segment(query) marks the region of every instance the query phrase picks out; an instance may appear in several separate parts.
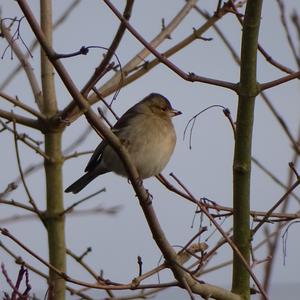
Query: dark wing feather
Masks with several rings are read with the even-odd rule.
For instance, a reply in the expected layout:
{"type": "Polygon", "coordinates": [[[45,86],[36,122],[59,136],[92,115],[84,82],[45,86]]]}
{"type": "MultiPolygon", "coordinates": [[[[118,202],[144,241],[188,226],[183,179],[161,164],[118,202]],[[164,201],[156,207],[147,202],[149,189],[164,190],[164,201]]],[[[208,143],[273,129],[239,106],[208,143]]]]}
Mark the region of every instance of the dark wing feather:
{"type": "Polygon", "coordinates": [[[100,163],[102,154],[107,144],[105,140],[103,140],[97,147],[91,157],[84,171],[87,172],[89,172],[95,169],[96,166],[100,163]]]}
{"type": "MultiPolygon", "coordinates": [[[[131,119],[136,116],[139,112],[135,110],[136,105],[131,108],[127,111],[124,114],[116,123],[111,130],[118,136],[118,131],[123,128],[127,127],[129,124],[131,119]]],[[[101,157],[105,148],[107,144],[107,143],[104,139],[98,146],[95,150],[90,159],[85,169],[85,172],[89,172],[95,169],[97,165],[101,162],[101,157]]]]}
{"type": "Polygon", "coordinates": [[[116,123],[113,127],[112,129],[117,136],[118,130],[119,130],[126,127],[130,124],[131,119],[136,117],[140,112],[136,109],[135,110],[136,106],[140,103],[138,103],[125,112],[122,116],[116,123]]]}

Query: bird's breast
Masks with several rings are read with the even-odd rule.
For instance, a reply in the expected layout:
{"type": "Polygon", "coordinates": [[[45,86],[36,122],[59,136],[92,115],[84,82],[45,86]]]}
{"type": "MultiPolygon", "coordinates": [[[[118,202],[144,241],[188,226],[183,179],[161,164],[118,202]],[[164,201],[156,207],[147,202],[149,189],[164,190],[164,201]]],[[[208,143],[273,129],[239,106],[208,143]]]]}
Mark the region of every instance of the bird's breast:
{"type": "Polygon", "coordinates": [[[128,147],[129,152],[139,173],[142,178],[147,178],[159,174],[164,169],[172,154],[176,143],[176,134],[173,125],[170,120],[164,120],[153,118],[149,118],[144,126],[140,126],[138,135],[140,138],[136,139],[132,139],[132,143],[128,147]]]}
{"type": "MultiPolygon", "coordinates": [[[[116,133],[123,145],[129,153],[132,161],[142,179],[148,178],[159,174],[164,168],[168,162],[173,152],[176,142],[176,134],[172,123],[170,119],[166,119],[147,117],[141,115],[141,118],[137,117],[131,120],[131,121],[126,127],[118,129],[116,133]]],[[[109,166],[110,169],[120,175],[127,176],[127,174],[118,156],[109,145],[108,145],[103,156],[103,162],[105,166],[109,166]]]]}

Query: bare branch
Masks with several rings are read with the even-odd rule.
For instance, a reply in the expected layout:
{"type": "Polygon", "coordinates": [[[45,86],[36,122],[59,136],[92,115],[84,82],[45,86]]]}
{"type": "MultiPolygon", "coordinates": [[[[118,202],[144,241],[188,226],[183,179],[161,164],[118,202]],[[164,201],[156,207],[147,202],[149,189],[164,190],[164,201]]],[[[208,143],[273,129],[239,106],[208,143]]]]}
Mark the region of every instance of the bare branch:
{"type": "MultiPolygon", "coordinates": [[[[128,174],[130,180],[139,200],[148,224],[157,243],[165,258],[170,265],[174,275],[181,284],[187,280],[190,287],[195,293],[204,294],[217,295],[214,297],[219,298],[222,294],[223,299],[240,299],[239,296],[222,289],[208,285],[199,284],[187,273],[178,265],[176,252],[173,249],[166,238],[160,226],[153,208],[149,200],[149,194],[144,188],[140,181],[138,173],[135,167],[131,162],[130,156],[119,140],[109,129],[105,127],[101,120],[92,112],[87,102],[78,90],[71,79],[63,66],[59,61],[55,59],[55,53],[47,41],[45,37],[26,2],[23,0],[17,0],[31,27],[47,56],[50,60],[64,83],[77,104],[85,113],[88,120],[96,131],[101,133],[120,157],[128,174]]],[[[96,285],[87,285],[77,280],[72,280],[66,275],[39,258],[39,260],[48,266],[52,271],[56,273],[64,279],[72,282],[90,287],[94,287],[96,285]]],[[[121,286],[112,287],[120,289],[121,286]]],[[[15,241],[20,245],[20,241],[15,241]]],[[[35,253],[30,252],[32,256],[35,253]]],[[[105,286],[106,289],[111,287],[105,286]]]]}
{"type": "Polygon", "coordinates": [[[275,80],[260,84],[260,91],[266,90],[279,85],[290,81],[294,79],[300,78],[300,71],[298,71],[286,76],[279,78],[275,80]]]}
{"type": "Polygon", "coordinates": [[[243,256],[238,248],[232,240],[232,239],[227,236],[227,235],[217,222],[214,219],[210,214],[204,205],[202,205],[201,201],[197,201],[191,193],[175,175],[171,173],[170,175],[174,178],[176,182],[180,185],[187,194],[196,201],[200,209],[206,216],[214,225],[229,245],[239,258],[241,262],[248,272],[259,289],[261,293],[265,295],[263,288],[255,275],[252,271],[246,260],[243,256]]]}
{"type": "Polygon", "coordinates": [[[32,207],[16,201],[14,200],[9,200],[1,199],[0,197],[0,203],[21,208],[28,211],[35,213],[35,211],[32,207]]]}
{"type": "Polygon", "coordinates": [[[113,12],[134,36],[153,54],[164,64],[168,67],[178,75],[185,80],[193,82],[200,82],[227,88],[232,90],[236,90],[237,88],[236,84],[219,80],[199,76],[193,73],[186,73],[184,72],[169,60],[166,58],[147,42],[129,23],[120,13],[115,7],[109,0],[103,0],[109,7],[113,12]]]}
{"type": "MultiPolygon", "coordinates": [[[[99,94],[103,97],[106,97],[118,89],[129,84],[135,80],[148,72],[154,67],[160,63],[158,57],[150,62],[146,62],[144,65],[137,67],[139,63],[143,62],[144,60],[151,52],[146,47],[141,51],[132,59],[118,72],[101,87],[98,94],[91,95],[89,98],[90,105],[96,102],[100,99],[99,94]],[[135,69],[139,69],[130,76],[129,76],[135,69]]],[[[225,4],[222,9],[207,22],[194,31],[194,32],[162,54],[163,57],[169,57],[176,53],[194,41],[198,39],[201,34],[207,30],[213,24],[228,12],[227,6],[225,4]]],[[[183,7],[173,19],[149,44],[154,48],[158,47],[171,33],[178,25],[188,13],[196,2],[196,0],[188,0],[183,7]]],[[[72,102],[62,113],[63,118],[73,119],[76,118],[76,112],[72,110],[74,109],[72,102]]]]}
{"type": "MultiPolygon", "coordinates": [[[[23,260],[19,255],[17,255],[14,253],[0,241],[0,247],[13,258],[15,259],[16,264],[21,264],[36,274],[48,281],[48,277],[47,275],[36,268],[25,262],[23,260]]],[[[77,295],[87,300],[94,300],[94,299],[85,294],[80,291],[76,291],[75,289],[68,286],[65,288],[72,294],[77,295]]]]}
{"type": "Polygon", "coordinates": [[[300,59],[295,46],[292,39],[290,31],[288,27],[288,26],[285,13],[285,5],[283,1],[281,0],[277,0],[277,3],[279,7],[280,15],[281,22],[286,34],[286,37],[291,50],[293,54],[295,60],[298,66],[299,69],[300,67],[300,59]]]}
{"type": "Polygon", "coordinates": [[[69,213],[71,211],[77,206],[99,194],[103,192],[106,192],[106,188],[103,188],[90,195],[76,202],[64,210],[60,215],[63,215],[69,213]]]}
{"type": "MultiPolygon", "coordinates": [[[[54,30],[58,28],[64,22],[77,6],[81,1],[82,0],[73,0],[70,4],[58,19],[54,22],[53,27],[54,30]]],[[[19,65],[15,67],[12,71],[3,82],[0,86],[0,91],[4,89],[22,69],[22,65],[20,63],[19,65]]],[[[38,45],[38,44],[37,40],[35,40],[30,44],[29,49],[30,54],[38,45]]],[[[31,55],[27,52],[25,55],[26,59],[31,55]]]]}
{"type": "Polygon", "coordinates": [[[32,206],[35,212],[40,219],[46,228],[46,225],[44,217],[42,213],[38,208],[31,194],[27,185],[24,177],[22,168],[21,164],[21,160],[20,158],[18,145],[16,133],[16,124],[17,123],[13,122],[14,130],[14,138],[16,155],[17,159],[18,167],[22,181],[23,185],[29,200],[29,202],[32,206]]]}
{"type": "MultiPolygon", "coordinates": [[[[281,187],[285,190],[287,190],[289,189],[288,185],[285,184],[281,181],[264,166],[263,166],[261,162],[260,162],[254,157],[252,157],[252,162],[265,173],[275,182],[281,187]]],[[[298,197],[298,195],[293,192],[290,193],[290,194],[300,205],[300,197],[298,197]]]]}
{"type": "Polygon", "coordinates": [[[43,111],[43,99],[42,92],[37,79],[33,71],[33,67],[29,64],[28,58],[21,50],[13,39],[8,29],[5,27],[4,22],[1,22],[1,30],[4,36],[12,49],[18,58],[26,74],[32,90],[35,100],[36,103],[40,110],[41,111],[43,111]]]}
{"type": "MultiPolygon", "coordinates": [[[[124,35],[126,27],[123,23],[121,23],[115,36],[108,50],[99,66],[96,68],[94,73],[90,79],[83,88],[81,92],[84,96],[88,95],[89,92],[103,75],[102,75],[105,70],[106,67],[109,63],[120,43],[124,35]]],[[[133,0],[127,0],[126,2],[126,6],[123,15],[123,16],[127,21],[130,18],[134,2],[133,0]]]]}
{"type": "Polygon", "coordinates": [[[46,120],[46,118],[43,114],[38,111],[35,110],[31,107],[27,105],[17,97],[13,98],[10,96],[2,92],[0,92],[0,97],[1,97],[5,99],[9,102],[16,106],[21,108],[25,111],[40,119],[44,121],[46,120]]]}
{"type": "Polygon", "coordinates": [[[264,217],[255,227],[252,231],[252,236],[256,233],[259,228],[267,221],[273,211],[285,201],[289,195],[294,189],[300,185],[300,178],[298,178],[294,183],[274,205],[269,209],[267,213],[264,217]]]}
{"type": "MultiPolygon", "coordinates": [[[[6,124],[0,120],[0,123],[3,127],[4,128],[10,132],[13,133],[16,138],[16,139],[21,141],[25,144],[30,148],[47,160],[49,160],[49,157],[39,148],[40,143],[37,142],[32,139],[28,136],[24,134],[20,134],[18,133],[13,129],[12,129],[6,124]],[[29,141],[28,140],[35,141],[33,142],[37,145],[34,145],[29,141]]],[[[12,121],[14,122],[14,118],[12,121]]]]}
{"type": "Polygon", "coordinates": [[[41,125],[39,121],[37,120],[26,117],[0,109],[0,117],[1,117],[7,120],[11,121],[15,120],[15,122],[21,125],[23,125],[34,129],[41,130],[41,125]]]}

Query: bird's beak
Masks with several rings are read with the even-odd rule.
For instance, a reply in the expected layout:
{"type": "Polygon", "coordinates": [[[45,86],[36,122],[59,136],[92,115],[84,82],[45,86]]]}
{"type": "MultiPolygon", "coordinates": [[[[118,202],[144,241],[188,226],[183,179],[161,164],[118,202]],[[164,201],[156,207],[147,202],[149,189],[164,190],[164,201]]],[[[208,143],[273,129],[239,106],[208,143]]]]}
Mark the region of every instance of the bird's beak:
{"type": "Polygon", "coordinates": [[[171,113],[171,117],[177,116],[182,114],[182,112],[178,110],[173,109],[169,112],[171,113]]]}

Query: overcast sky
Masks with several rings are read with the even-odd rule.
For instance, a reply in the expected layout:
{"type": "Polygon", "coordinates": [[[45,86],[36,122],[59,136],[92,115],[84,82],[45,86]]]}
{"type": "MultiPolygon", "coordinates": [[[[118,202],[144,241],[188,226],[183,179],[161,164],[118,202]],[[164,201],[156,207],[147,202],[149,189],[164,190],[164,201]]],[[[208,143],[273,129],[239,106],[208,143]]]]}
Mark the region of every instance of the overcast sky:
{"type": "MultiPolygon", "coordinates": [[[[230,125],[219,108],[211,109],[198,118],[193,131],[192,149],[189,149],[188,140],[183,140],[183,131],[189,119],[196,113],[210,105],[219,104],[229,108],[235,120],[238,97],[229,90],[200,83],[185,82],[165,66],[159,66],[137,81],[121,90],[112,108],[120,115],[135,103],[151,92],[161,93],[170,100],[174,108],[181,110],[184,114],[173,119],[178,139],[174,154],[163,174],[174,183],[168,174],[173,171],[196,197],[206,197],[222,205],[232,206],[232,179],[233,135],[230,125]]],[[[97,270],[103,269],[105,277],[114,281],[129,282],[137,275],[138,267],[136,261],[139,254],[143,259],[145,272],[158,265],[160,254],[146,223],[133,191],[127,180],[112,174],[107,174],[97,179],[78,195],[68,194],[64,197],[66,206],[104,187],[107,191],[82,205],[81,210],[99,206],[107,208],[121,206],[119,213],[114,216],[99,214],[95,215],[67,217],[66,224],[67,247],[79,255],[88,247],[92,246],[93,250],[85,260],[97,270]]],[[[108,47],[118,26],[118,21],[102,1],[82,1],[63,24],[54,32],[54,47],[58,53],[75,52],[83,46],[94,45],[108,47]]],[[[203,76],[234,82],[239,81],[239,69],[214,30],[210,29],[204,35],[209,41],[198,40],[170,59],[183,70],[203,76]]],[[[257,97],[253,138],[253,155],[281,180],[286,183],[288,172],[288,162],[292,160],[292,149],[287,137],[263,101],[257,97]]],[[[200,225],[200,215],[194,216],[195,206],[168,191],[154,178],[143,181],[144,185],[153,196],[153,204],[162,227],[171,244],[183,246],[197,231],[200,225]]],[[[138,0],[135,4],[130,22],[148,41],[161,31],[161,18],[165,19],[166,25],[186,2],[173,0],[157,1],[138,0]]],[[[273,58],[292,69],[297,70],[279,19],[279,11],[275,1],[264,1],[260,38],[261,44],[273,58]]],[[[37,220],[5,222],[1,220],[24,212],[1,204],[0,225],[6,227],[38,254],[47,259],[47,242],[44,228],[37,220]]],[[[299,83],[295,80],[266,92],[274,106],[287,123],[294,137],[298,134],[300,109],[299,102],[299,83]]],[[[299,283],[299,255],[300,247],[297,224],[290,229],[287,258],[284,265],[282,252],[280,247],[273,276],[273,283],[299,283]]],[[[270,208],[285,192],[253,165],[251,204],[252,209],[263,210],[270,208]]],[[[84,85],[104,52],[92,49],[88,55],[62,60],[79,89],[84,85]]],[[[0,191],[18,175],[12,134],[3,131],[0,136],[0,162],[2,171],[0,175],[0,191]]],[[[191,33],[193,29],[198,27],[205,21],[193,10],[176,31],[159,47],[159,51],[164,51],[191,33]]],[[[4,90],[9,96],[17,95],[29,105],[35,105],[25,74],[19,74],[4,90]]],[[[240,48],[241,29],[234,15],[227,14],[218,24],[238,52],[240,48]]],[[[66,162],[64,166],[64,186],[66,187],[81,175],[89,157],[83,156],[66,162]]],[[[45,184],[42,170],[27,177],[27,182],[39,207],[45,207],[45,184]]],[[[143,47],[127,32],[117,52],[122,66],[143,47]]],[[[259,54],[258,65],[258,82],[273,80],[284,75],[269,64],[259,54]]],[[[86,118],[82,117],[65,130],[63,144],[66,149],[87,127],[86,118]]],[[[231,267],[206,275],[201,279],[212,284],[229,285],[231,278],[231,267]]],[[[0,84],[4,80],[17,63],[17,58],[11,59],[9,50],[0,62],[0,84]]],[[[22,165],[24,169],[43,160],[20,142],[22,165]]],[[[0,5],[3,17],[22,17],[16,1],[3,0],[0,5]]],[[[58,103],[61,110],[71,100],[68,93],[56,75],[56,86],[58,103]]],[[[97,135],[91,132],[76,151],[93,150],[100,141],[97,135]]],[[[92,280],[79,266],[68,259],[68,272],[74,277],[88,281],[92,280]]],[[[1,238],[14,251],[40,269],[47,270],[9,241],[1,238]]],[[[232,254],[226,245],[211,262],[211,267],[230,258],[232,254]]],[[[12,260],[0,249],[0,261],[4,262],[9,274],[16,274],[16,266],[12,260]]],[[[56,1],[53,5],[53,21],[58,18],[71,1],[56,1]]],[[[33,38],[25,19],[21,26],[22,37],[28,46],[33,38]]],[[[215,228],[210,227],[209,231],[202,237],[211,247],[220,237],[218,233],[211,235],[215,228]]],[[[17,201],[27,202],[22,185],[10,196],[17,201]]],[[[217,1],[199,1],[199,5],[213,14],[217,1]]],[[[285,1],[288,16],[294,8],[300,13],[298,0],[285,1]]],[[[39,76],[39,52],[35,51],[30,62],[39,76]]],[[[42,287],[45,282],[31,272],[31,282],[34,287],[42,287]]],[[[28,1],[35,13],[38,18],[38,1],[28,1]]],[[[1,99],[0,108],[10,110],[11,106],[1,99]]],[[[169,272],[163,272],[160,277],[162,281],[170,279],[169,272]]],[[[265,259],[265,251],[257,251],[257,259],[265,259]]],[[[1,56],[7,44],[1,38],[0,45],[1,56]]],[[[295,202],[291,202],[290,211],[294,212],[299,209],[295,202]]],[[[225,229],[229,229],[232,221],[228,218],[223,225],[225,229]]],[[[36,132],[30,132],[35,139],[42,140],[42,136],[36,132]]],[[[254,269],[259,278],[262,264],[254,269]]],[[[257,235],[254,245],[263,239],[263,235],[257,235]]],[[[26,128],[19,126],[19,132],[27,132],[26,128]]],[[[206,219],[202,225],[210,226],[206,219]]],[[[297,35],[291,26],[293,37],[297,35]]],[[[158,281],[155,276],[151,282],[158,281]]],[[[117,5],[119,1],[112,1],[117,5]]]]}

